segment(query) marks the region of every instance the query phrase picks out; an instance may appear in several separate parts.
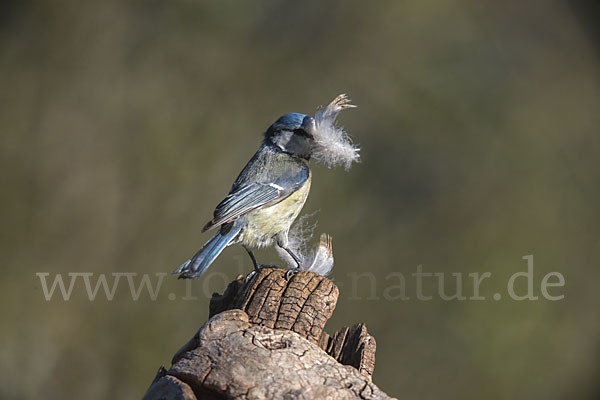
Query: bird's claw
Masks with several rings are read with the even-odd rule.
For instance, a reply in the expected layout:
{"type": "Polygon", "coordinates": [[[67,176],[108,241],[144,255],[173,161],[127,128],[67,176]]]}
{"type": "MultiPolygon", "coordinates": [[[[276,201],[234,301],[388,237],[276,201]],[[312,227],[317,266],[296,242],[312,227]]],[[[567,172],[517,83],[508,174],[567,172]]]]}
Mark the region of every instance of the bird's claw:
{"type": "Polygon", "coordinates": [[[272,264],[256,264],[254,268],[246,277],[244,282],[247,283],[248,283],[257,272],[264,268],[278,268],[276,265],[272,264]]]}
{"type": "Polygon", "coordinates": [[[292,268],[288,269],[288,270],[285,275],[286,280],[289,280],[290,278],[301,270],[301,268],[297,267],[296,268],[292,268]]]}
{"type": "Polygon", "coordinates": [[[252,278],[256,273],[257,271],[257,269],[254,269],[247,275],[244,281],[244,284],[247,284],[252,278]]]}

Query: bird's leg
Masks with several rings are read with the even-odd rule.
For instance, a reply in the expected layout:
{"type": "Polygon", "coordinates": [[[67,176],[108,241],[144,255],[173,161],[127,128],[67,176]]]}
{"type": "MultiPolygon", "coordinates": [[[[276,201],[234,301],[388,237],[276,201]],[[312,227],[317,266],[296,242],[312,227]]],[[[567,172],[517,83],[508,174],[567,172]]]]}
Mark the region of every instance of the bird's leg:
{"type": "Polygon", "coordinates": [[[299,270],[301,266],[301,262],[299,258],[292,250],[287,247],[280,246],[293,258],[297,265],[297,267],[299,270]]]}
{"type": "Polygon", "coordinates": [[[244,246],[243,246],[244,248],[247,252],[251,259],[255,270],[258,270],[260,267],[253,253],[248,247],[244,246]]]}
{"type": "Polygon", "coordinates": [[[294,260],[296,264],[296,268],[298,271],[301,267],[301,263],[302,263],[300,259],[288,246],[288,241],[287,232],[284,233],[286,234],[281,235],[278,239],[276,243],[277,246],[282,249],[286,251],[293,260],[294,260]]]}
{"type": "Polygon", "coordinates": [[[299,257],[289,248],[281,243],[277,243],[278,246],[286,251],[295,262],[297,267],[288,269],[285,276],[289,281],[289,278],[301,270],[301,261],[299,257]]]}
{"type": "Polygon", "coordinates": [[[269,265],[259,263],[253,253],[249,248],[244,245],[243,246],[245,250],[246,250],[252,261],[254,268],[254,272],[255,272],[262,268],[268,267],[273,268],[277,268],[277,266],[273,264],[267,264],[269,265]]]}
{"type": "Polygon", "coordinates": [[[245,250],[246,250],[252,261],[254,266],[254,268],[247,276],[245,280],[245,283],[249,283],[248,282],[256,273],[260,267],[256,259],[256,258],[251,250],[245,246],[243,246],[245,250]]]}

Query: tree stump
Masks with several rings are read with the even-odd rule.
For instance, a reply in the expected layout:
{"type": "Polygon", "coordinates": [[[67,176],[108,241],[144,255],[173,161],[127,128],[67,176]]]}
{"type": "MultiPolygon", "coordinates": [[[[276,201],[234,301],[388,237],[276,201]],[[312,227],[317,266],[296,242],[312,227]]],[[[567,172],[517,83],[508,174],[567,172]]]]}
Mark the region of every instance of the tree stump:
{"type": "Polygon", "coordinates": [[[286,270],[277,268],[262,268],[246,282],[241,275],[229,284],[223,295],[213,294],[210,304],[210,318],[189,341],[173,357],[172,366],[168,371],[161,367],[144,397],[145,400],[169,399],[391,399],[371,382],[375,361],[375,339],[369,335],[364,324],[357,324],[350,328],[345,328],[330,336],[322,330],[335,309],[339,290],[328,278],[303,270],[286,279],[286,270]]]}

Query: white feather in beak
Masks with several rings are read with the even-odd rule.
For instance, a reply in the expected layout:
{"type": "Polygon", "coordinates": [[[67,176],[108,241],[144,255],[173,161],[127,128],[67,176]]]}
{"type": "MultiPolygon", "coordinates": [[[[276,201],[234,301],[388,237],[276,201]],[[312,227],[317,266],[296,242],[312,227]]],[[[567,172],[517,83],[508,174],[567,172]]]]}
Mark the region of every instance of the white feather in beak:
{"type": "Polygon", "coordinates": [[[316,161],[326,165],[330,168],[336,166],[343,165],[347,171],[353,162],[359,162],[359,147],[352,143],[347,133],[341,128],[335,126],[335,120],[338,113],[342,110],[348,108],[355,108],[356,106],[352,104],[344,93],[338,96],[325,107],[320,106],[315,113],[315,131],[313,135],[315,144],[312,154],[312,158],[316,161]]]}

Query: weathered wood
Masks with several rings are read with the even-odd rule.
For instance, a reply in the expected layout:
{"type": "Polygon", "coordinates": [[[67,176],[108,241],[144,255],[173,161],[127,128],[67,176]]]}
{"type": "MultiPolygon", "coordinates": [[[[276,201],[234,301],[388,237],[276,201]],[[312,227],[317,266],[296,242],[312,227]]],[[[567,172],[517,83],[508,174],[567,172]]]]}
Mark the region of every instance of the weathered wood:
{"type": "Polygon", "coordinates": [[[214,294],[210,306],[210,318],[190,340],[174,356],[170,370],[160,369],[144,399],[270,399],[274,398],[309,399],[390,399],[387,395],[378,389],[371,381],[375,360],[375,341],[362,323],[340,330],[331,337],[322,329],[333,313],[338,296],[338,289],[328,278],[302,270],[286,280],[286,270],[274,268],[263,268],[246,280],[241,275],[229,284],[223,295],[214,294]]]}
{"type": "Polygon", "coordinates": [[[369,335],[365,325],[361,323],[355,325],[350,328],[346,327],[335,333],[332,338],[324,331],[318,345],[339,362],[345,365],[351,365],[370,378],[373,373],[375,365],[375,360],[376,342],[373,336],[369,335]]]}
{"type": "Polygon", "coordinates": [[[249,315],[251,324],[267,326],[271,328],[292,330],[313,343],[319,342],[325,323],[333,314],[339,293],[338,288],[328,279],[320,275],[305,271],[300,271],[286,280],[286,270],[279,268],[262,268],[245,284],[241,275],[230,284],[223,295],[214,294],[211,300],[210,316],[229,309],[242,309],[249,315]]]}
{"type": "Polygon", "coordinates": [[[167,374],[167,371],[161,366],[150,388],[144,397],[144,398],[159,399],[172,399],[193,400],[197,400],[197,397],[189,386],[175,377],[167,374]]]}

